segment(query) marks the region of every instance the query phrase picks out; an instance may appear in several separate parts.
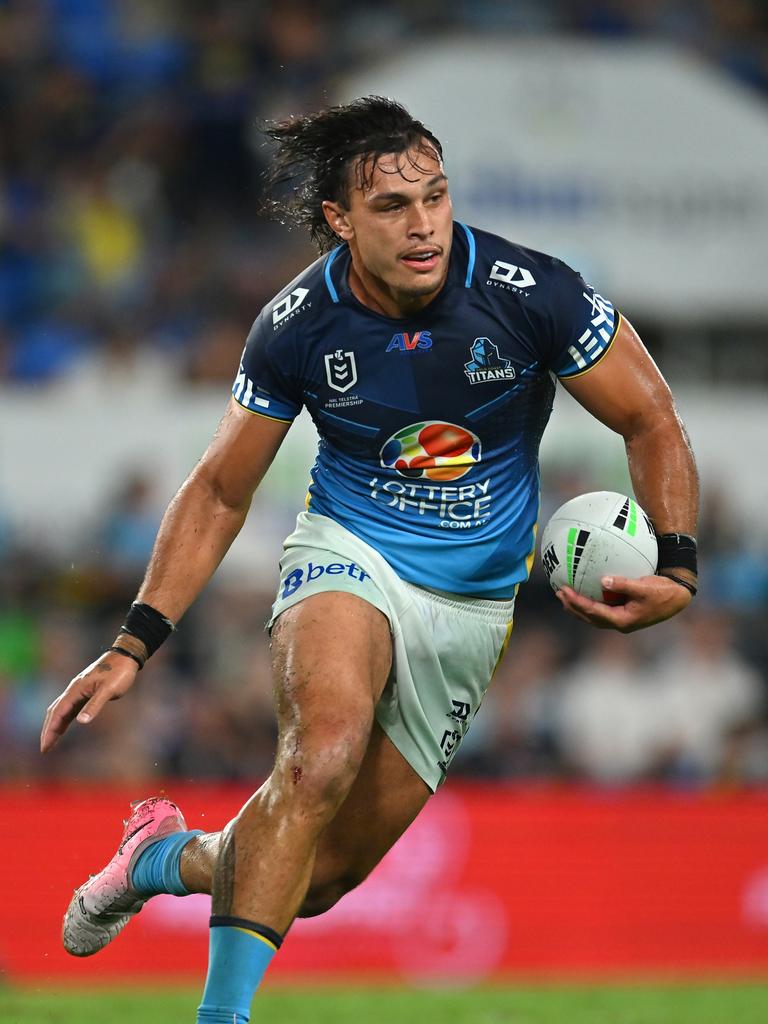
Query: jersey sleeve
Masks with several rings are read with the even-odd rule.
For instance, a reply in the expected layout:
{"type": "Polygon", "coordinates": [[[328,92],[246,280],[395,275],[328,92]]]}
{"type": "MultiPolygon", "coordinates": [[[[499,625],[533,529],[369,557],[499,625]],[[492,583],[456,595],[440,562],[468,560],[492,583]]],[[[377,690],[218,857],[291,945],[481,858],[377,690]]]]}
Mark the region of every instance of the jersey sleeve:
{"type": "MultiPolygon", "coordinates": [[[[277,351],[278,339],[273,338],[266,319],[263,314],[255,322],[248,336],[232,391],[234,399],[243,407],[254,413],[290,423],[300,412],[303,404],[300,389],[290,371],[290,361],[287,350],[281,360],[277,351]]],[[[286,350],[285,338],[280,340],[280,348],[286,350]]]]}
{"type": "Polygon", "coordinates": [[[571,378],[586,372],[599,362],[609,349],[614,339],[622,317],[614,308],[611,302],[599,294],[576,272],[562,263],[550,297],[550,310],[552,329],[550,368],[559,378],[571,378]]]}

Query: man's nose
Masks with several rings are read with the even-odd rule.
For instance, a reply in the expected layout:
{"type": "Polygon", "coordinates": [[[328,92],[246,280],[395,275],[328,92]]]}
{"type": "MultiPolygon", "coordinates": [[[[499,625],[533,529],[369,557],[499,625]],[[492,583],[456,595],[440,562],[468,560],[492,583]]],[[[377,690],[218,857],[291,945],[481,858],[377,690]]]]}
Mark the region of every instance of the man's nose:
{"type": "Polygon", "coordinates": [[[427,211],[424,205],[420,203],[413,203],[409,210],[409,217],[408,228],[409,234],[421,237],[425,237],[431,234],[434,230],[427,211]]]}

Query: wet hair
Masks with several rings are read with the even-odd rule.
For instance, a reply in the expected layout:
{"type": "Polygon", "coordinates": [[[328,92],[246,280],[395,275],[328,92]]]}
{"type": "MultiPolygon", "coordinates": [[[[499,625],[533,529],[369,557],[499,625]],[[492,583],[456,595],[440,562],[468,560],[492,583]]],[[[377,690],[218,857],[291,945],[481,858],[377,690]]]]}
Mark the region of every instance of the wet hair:
{"type": "Polygon", "coordinates": [[[389,98],[369,95],[346,104],[263,126],[264,134],[276,144],[267,174],[267,197],[263,205],[264,212],[282,222],[305,226],[322,253],[339,245],[339,239],[326,222],[322,208],[323,201],[332,200],[348,207],[353,178],[356,187],[365,189],[370,187],[374,173],[382,156],[410,152],[409,162],[416,170],[422,170],[413,154],[442,158],[442,146],[436,137],[400,104],[389,98]]]}

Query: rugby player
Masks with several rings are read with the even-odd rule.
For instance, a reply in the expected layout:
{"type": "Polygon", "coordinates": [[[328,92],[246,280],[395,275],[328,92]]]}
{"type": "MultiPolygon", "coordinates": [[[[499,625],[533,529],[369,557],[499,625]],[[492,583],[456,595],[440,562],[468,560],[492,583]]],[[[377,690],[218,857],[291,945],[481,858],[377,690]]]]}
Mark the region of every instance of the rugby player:
{"type": "Polygon", "coordinates": [[[393,100],[371,97],[273,126],[273,183],[289,189],[289,216],[309,229],[322,255],[264,308],[249,335],[228,408],[206,453],[168,506],[142,587],[113,646],[74,679],[48,709],[40,746],[49,751],[72,722],[91,723],[108,701],[122,696],[207,582],[244,523],[252,496],[301,407],[308,407],[321,438],[306,505],[285,545],[270,626],[279,739],[272,775],[220,834],[189,832],[179,809],[166,798],[152,797],[134,807],[115,858],[76,892],[65,917],[63,939],[69,953],[86,957],[107,945],[148,898],[161,893],[212,893],[209,970],[198,1021],[245,1022],[261,976],[296,916],[321,914],[368,875],[441,783],[509,641],[517,586],[528,577],[534,552],[539,498],[538,445],[552,407],[556,377],[589,412],[625,439],[632,483],[659,536],[660,575],[636,580],[608,577],[603,585],[626,599],[612,607],[563,588],[558,596],[565,609],[594,626],[628,632],[665,620],[687,607],[696,588],[695,536],[698,490],[694,460],[669,390],[627,319],[563,262],[454,220],[440,142],[393,100]]]}

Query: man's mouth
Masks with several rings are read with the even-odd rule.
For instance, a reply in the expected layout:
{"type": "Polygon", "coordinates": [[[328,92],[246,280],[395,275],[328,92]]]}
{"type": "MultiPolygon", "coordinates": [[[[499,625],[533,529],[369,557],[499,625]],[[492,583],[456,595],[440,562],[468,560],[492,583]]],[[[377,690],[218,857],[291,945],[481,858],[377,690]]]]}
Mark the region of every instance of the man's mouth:
{"type": "Polygon", "coordinates": [[[400,260],[408,266],[421,271],[433,270],[437,265],[442,250],[436,248],[425,248],[406,253],[400,260]]]}

